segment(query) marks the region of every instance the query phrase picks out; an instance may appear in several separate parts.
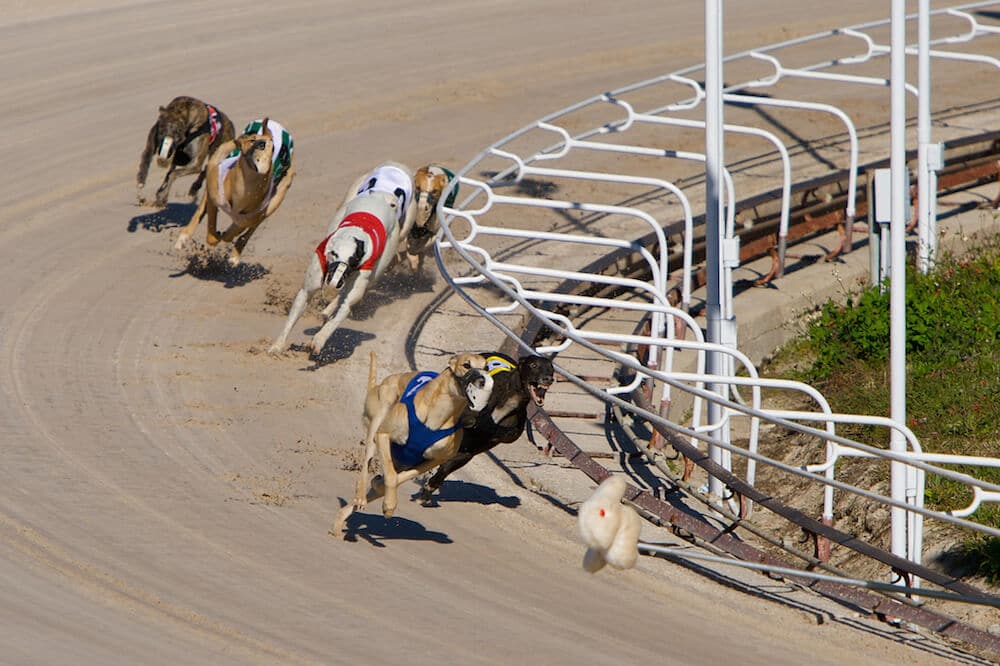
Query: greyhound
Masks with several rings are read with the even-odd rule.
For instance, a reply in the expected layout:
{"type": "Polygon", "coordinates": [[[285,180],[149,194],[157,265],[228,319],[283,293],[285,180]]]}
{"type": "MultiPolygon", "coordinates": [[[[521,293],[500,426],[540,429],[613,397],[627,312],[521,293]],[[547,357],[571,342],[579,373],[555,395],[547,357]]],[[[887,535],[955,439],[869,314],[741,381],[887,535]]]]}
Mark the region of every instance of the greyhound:
{"type": "Polygon", "coordinates": [[[349,315],[352,307],[362,299],[368,288],[377,282],[396,259],[396,251],[401,234],[413,222],[412,173],[408,167],[396,162],[386,162],[360,178],[352,185],[327,229],[327,235],[314,250],[306,270],[302,287],[298,292],[289,311],[283,330],[268,351],[278,355],[288,349],[288,336],[314,293],[328,285],[338,290],[338,296],[323,312],[325,323],[311,341],[311,354],[320,353],[330,336],[349,315]]]}
{"type": "Polygon", "coordinates": [[[420,498],[425,504],[430,502],[431,496],[443,483],[447,476],[467,464],[474,456],[487,451],[502,443],[515,442],[523,433],[527,419],[527,404],[532,401],[538,407],[543,406],[546,393],[554,381],[554,368],[550,359],[536,355],[525,355],[517,361],[499,352],[486,354],[488,371],[494,382],[489,404],[477,414],[467,412],[463,417],[463,422],[472,424],[465,427],[459,450],[456,455],[443,463],[425,483],[420,493],[420,498]]]}
{"type": "Polygon", "coordinates": [[[208,223],[206,242],[213,247],[221,241],[234,244],[228,261],[234,266],[240,263],[242,250],[261,223],[276,211],[283,201],[295,175],[291,162],[293,143],[287,131],[276,121],[267,119],[251,122],[238,138],[220,145],[210,158],[206,171],[208,179],[207,192],[188,223],[182,230],[175,244],[175,249],[182,249],[193,234],[202,217],[207,216],[208,223]],[[220,235],[216,232],[217,214],[220,209],[229,215],[232,221],[230,227],[220,235]]]}
{"type": "MultiPolygon", "coordinates": [[[[408,233],[404,236],[405,242],[404,250],[410,269],[415,273],[421,271],[425,255],[430,252],[431,242],[438,232],[437,206],[445,190],[455,178],[454,173],[439,164],[430,164],[417,170],[414,179],[416,218],[408,233]]],[[[458,185],[456,184],[449,192],[445,200],[445,206],[452,206],[457,195],[458,185]]]]}
{"type": "Polygon", "coordinates": [[[234,126],[230,119],[216,107],[191,97],[177,96],[166,106],[160,106],[157,120],[149,130],[145,147],[140,157],[136,180],[137,186],[137,198],[140,205],[149,205],[149,201],[142,195],[150,164],[155,153],[158,166],[167,169],[163,182],[157,190],[153,206],[164,207],[174,180],[181,176],[198,174],[187,195],[194,199],[204,180],[206,159],[222,144],[235,138],[234,126]]]}
{"type": "Polygon", "coordinates": [[[489,400],[494,381],[486,371],[486,359],[480,354],[460,353],[452,357],[443,373],[423,372],[410,372],[391,375],[377,383],[376,355],[372,351],[363,417],[366,424],[365,452],[353,501],[340,509],[330,533],[339,535],[348,516],[379,497],[383,497],[383,514],[387,519],[393,515],[398,501],[397,489],[401,484],[442,463],[457,453],[462,437],[461,418],[466,408],[476,411],[483,409],[489,400]],[[384,474],[369,481],[369,466],[376,452],[380,455],[384,474]]]}

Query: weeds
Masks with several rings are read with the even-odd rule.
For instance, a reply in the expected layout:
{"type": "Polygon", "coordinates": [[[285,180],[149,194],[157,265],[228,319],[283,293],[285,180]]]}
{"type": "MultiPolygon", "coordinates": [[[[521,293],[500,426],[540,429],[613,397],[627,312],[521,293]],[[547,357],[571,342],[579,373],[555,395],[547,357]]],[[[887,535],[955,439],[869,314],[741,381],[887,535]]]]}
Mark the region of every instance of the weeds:
{"type": "MultiPolygon", "coordinates": [[[[912,268],[907,269],[906,345],[907,367],[907,424],[927,451],[1000,458],[1000,310],[1000,238],[962,256],[941,256],[933,272],[925,276],[912,268]]],[[[890,388],[888,365],[890,300],[888,289],[870,288],[842,303],[827,302],[804,336],[786,348],[782,365],[799,368],[796,377],[818,386],[837,412],[889,415],[890,388]]],[[[973,496],[966,486],[928,474],[925,501],[929,509],[950,510],[967,507],[973,496]]],[[[993,582],[1000,582],[1000,540],[975,537],[965,542],[965,552],[979,561],[979,571],[993,582]]],[[[970,517],[972,521],[1000,528],[1000,505],[986,503],[970,517]]],[[[954,468],[1000,485],[1000,468],[954,468]]],[[[877,431],[856,427],[843,434],[871,442],[877,431]]]]}

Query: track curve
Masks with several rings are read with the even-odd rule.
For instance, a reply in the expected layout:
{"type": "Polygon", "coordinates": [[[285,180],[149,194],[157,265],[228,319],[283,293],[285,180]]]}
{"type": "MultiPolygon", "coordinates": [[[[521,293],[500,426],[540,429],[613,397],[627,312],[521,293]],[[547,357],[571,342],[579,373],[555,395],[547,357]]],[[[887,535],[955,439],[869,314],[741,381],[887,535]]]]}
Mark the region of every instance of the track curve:
{"type": "MultiPolygon", "coordinates": [[[[715,586],[690,572],[649,570],[594,578],[581,574],[572,516],[510,480],[473,465],[466,483],[447,484],[437,510],[406,503],[391,522],[371,508],[356,517],[344,542],[326,535],[337,504],[354,486],[349,466],[360,432],[361,387],[369,348],[378,351],[382,373],[406,368],[404,343],[413,320],[434,298],[430,283],[393,282],[334,339],[332,355],[318,367],[296,352],[275,360],[260,352],[282,324],[281,304],[299,285],[307,251],[355,173],[385,158],[460,163],[495,135],[591,91],[660,71],[666,58],[698,59],[702,18],[700,3],[625,2],[610,12],[580,9],[578,3],[437,3],[431,8],[321,6],[301,1],[249,8],[237,2],[86,3],[63,0],[0,21],[0,83],[7,150],[15,159],[5,176],[0,227],[0,279],[4,293],[0,325],[0,428],[3,440],[0,492],[0,663],[402,663],[635,663],[653,658],[680,662],[801,663],[805,650],[816,663],[913,661],[914,651],[841,625],[810,626],[799,612],[715,586]],[[193,209],[178,198],[190,181],[179,182],[170,207],[160,212],[134,207],[134,168],[156,106],[185,93],[219,105],[238,125],[265,113],[281,120],[295,135],[298,177],[283,207],[258,233],[239,272],[194,268],[169,250],[176,228],[193,209]]],[[[416,345],[421,359],[500,336],[473,323],[465,331],[424,336],[416,345]]],[[[774,38],[759,2],[732,15],[732,42],[745,46],[774,38]]],[[[838,23],[876,18],[866,2],[845,2],[838,23]]],[[[828,24],[806,16],[784,29],[808,33],[828,24]]],[[[920,651],[920,664],[941,661],[920,651]]]]}

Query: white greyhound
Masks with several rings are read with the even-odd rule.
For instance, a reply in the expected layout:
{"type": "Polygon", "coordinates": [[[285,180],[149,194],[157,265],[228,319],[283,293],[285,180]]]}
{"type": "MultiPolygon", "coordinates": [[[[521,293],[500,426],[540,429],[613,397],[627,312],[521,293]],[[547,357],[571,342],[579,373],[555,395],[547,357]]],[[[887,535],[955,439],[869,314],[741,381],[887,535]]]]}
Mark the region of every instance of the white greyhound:
{"type": "Polygon", "coordinates": [[[269,350],[273,354],[283,353],[288,347],[288,336],[314,293],[328,284],[338,290],[338,297],[322,311],[326,322],[311,340],[311,353],[315,355],[322,350],[330,336],[350,313],[352,307],[360,301],[369,287],[377,281],[395,260],[400,237],[412,227],[414,216],[412,171],[404,165],[394,162],[386,162],[358,180],[350,189],[327,230],[327,235],[315,249],[306,270],[303,285],[296,295],[281,333],[269,350]]]}

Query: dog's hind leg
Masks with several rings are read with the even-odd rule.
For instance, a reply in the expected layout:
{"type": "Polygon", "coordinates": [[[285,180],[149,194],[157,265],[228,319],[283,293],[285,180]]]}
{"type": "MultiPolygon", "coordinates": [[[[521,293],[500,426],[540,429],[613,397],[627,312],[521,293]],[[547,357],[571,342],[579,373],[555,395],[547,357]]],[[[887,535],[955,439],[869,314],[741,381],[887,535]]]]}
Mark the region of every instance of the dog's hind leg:
{"type": "Polygon", "coordinates": [[[269,350],[270,354],[278,354],[284,352],[288,346],[287,340],[294,326],[304,311],[312,295],[322,287],[323,273],[318,257],[313,253],[310,263],[306,271],[302,288],[298,292],[291,306],[284,326],[279,336],[269,350]]]}
{"type": "Polygon", "coordinates": [[[197,174],[188,191],[189,198],[194,201],[197,193],[203,184],[206,177],[206,171],[205,166],[208,156],[211,151],[211,145],[209,137],[206,135],[195,138],[187,147],[188,153],[192,156],[190,161],[186,167],[184,173],[179,175],[197,174]]]}
{"type": "Polygon", "coordinates": [[[425,483],[420,493],[420,498],[422,502],[429,502],[432,494],[440,488],[446,478],[451,474],[467,464],[473,457],[473,455],[458,453],[456,456],[441,464],[435,472],[425,483]]]}
{"type": "Polygon", "coordinates": [[[202,185],[205,179],[206,174],[206,170],[202,168],[199,173],[195,180],[192,184],[189,189],[188,196],[194,201],[202,185]]]}

